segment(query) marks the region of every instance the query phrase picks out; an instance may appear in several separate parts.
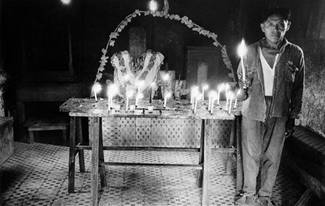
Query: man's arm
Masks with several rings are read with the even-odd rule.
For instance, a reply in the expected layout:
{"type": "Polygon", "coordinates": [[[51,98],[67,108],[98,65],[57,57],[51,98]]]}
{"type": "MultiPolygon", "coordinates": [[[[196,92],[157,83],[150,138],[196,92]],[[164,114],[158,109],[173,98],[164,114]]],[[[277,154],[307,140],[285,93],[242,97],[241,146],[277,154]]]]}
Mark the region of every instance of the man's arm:
{"type": "Polygon", "coordinates": [[[301,50],[301,54],[300,58],[299,63],[295,69],[297,70],[296,72],[295,79],[293,84],[293,88],[292,93],[290,107],[290,118],[298,119],[300,112],[301,114],[302,102],[302,98],[304,86],[305,68],[304,55],[302,51],[301,50]]]}
{"type": "Polygon", "coordinates": [[[298,119],[301,112],[302,102],[302,98],[304,86],[305,67],[304,56],[304,55],[302,51],[301,50],[301,54],[298,67],[292,64],[288,64],[291,70],[296,72],[291,98],[290,107],[290,112],[288,120],[286,124],[286,130],[285,134],[287,137],[292,135],[295,121],[295,119],[298,119]]]}

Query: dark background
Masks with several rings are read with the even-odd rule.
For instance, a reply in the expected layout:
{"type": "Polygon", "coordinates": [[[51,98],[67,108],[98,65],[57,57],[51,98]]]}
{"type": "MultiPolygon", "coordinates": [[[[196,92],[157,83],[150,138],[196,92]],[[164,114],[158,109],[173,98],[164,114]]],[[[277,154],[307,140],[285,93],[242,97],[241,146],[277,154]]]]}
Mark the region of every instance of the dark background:
{"type": "MultiPolygon", "coordinates": [[[[143,10],[147,9],[148,0],[72,0],[71,5],[64,5],[58,0],[2,0],[0,9],[1,37],[0,69],[7,73],[8,79],[5,89],[5,96],[6,108],[17,118],[15,122],[22,124],[32,112],[43,107],[43,113],[57,112],[58,105],[68,97],[74,96],[85,97],[89,96],[91,84],[95,78],[101,55],[101,49],[105,47],[110,34],[125,17],[136,9],[143,10]],[[52,106],[45,104],[40,107],[37,102],[53,102],[52,106]],[[25,111],[27,107],[32,109],[25,111]]],[[[218,41],[226,45],[234,67],[237,67],[238,61],[235,51],[238,44],[243,37],[247,43],[253,43],[263,36],[259,26],[261,11],[267,8],[276,6],[289,7],[292,11],[292,26],[287,36],[289,40],[301,46],[304,50],[309,63],[312,67],[308,68],[307,75],[312,72],[318,72],[323,69],[325,58],[325,1],[318,0],[186,0],[169,0],[170,9],[169,13],[188,17],[194,22],[212,32],[218,34],[218,41]]],[[[128,30],[132,27],[143,27],[146,32],[146,48],[161,52],[165,55],[169,68],[176,71],[176,76],[186,80],[186,53],[188,47],[196,46],[200,47],[205,46],[212,47],[212,40],[199,35],[178,22],[148,16],[136,18],[125,28],[116,42],[115,46],[109,49],[109,54],[129,49],[128,30]]],[[[104,73],[104,78],[109,78],[114,71],[109,62],[104,73]]],[[[162,6],[163,0],[157,1],[162,6]]]]}

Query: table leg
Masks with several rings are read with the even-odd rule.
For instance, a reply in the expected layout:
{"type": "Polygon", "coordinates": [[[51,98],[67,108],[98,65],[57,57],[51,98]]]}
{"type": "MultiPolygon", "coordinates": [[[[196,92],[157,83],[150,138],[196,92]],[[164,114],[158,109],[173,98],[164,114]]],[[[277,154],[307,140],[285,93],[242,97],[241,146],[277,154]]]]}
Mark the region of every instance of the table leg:
{"type": "Polygon", "coordinates": [[[93,121],[89,121],[91,122],[90,128],[90,139],[92,139],[92,158],[91,162],[92,166],[91,175],[91,183],[92,181],[91,188],[92,204],[93,206],[97,206],[98,204],[98,195],[99,197],[98,191],[99,193],[98,186],[99,180],[98,176],[99,168],[99,127],[101,119],[100,117],[90,117],[93,118],[93,121]]]}
{"type": "Polygon", "coordinates": [[[204,170],[203,166],[204,162],[204,145],[205,141],[203,140],[205,140],[204,136],[205,130],[205,124],[204,126],[205,122],[203,121],[202,120],[201,127],[200,144],[200,150],[199,159],[199,163],[202,167],[202,169],[200,171],[198,180],[199,182],[198,184],[200,188],[202,187],[203,183],[203,176],[204,170]]]}
{"type": "Polygon", "coordinates": [[[209,205],[208,185],[209,181],[209,159],[211,147],[210,146],[210,138],[211,130],[210,132],[211,126],[211,120],[202,120],[202,125],[204,132],[204,137],[203,135],[204,141],[204,145],[203,154],[204,152],[203,159],[204,159],[203,164],[203,176],[202,195],[202,206],[206,206],[209,205]]]}
{"type": "Polygon", "coordinates": [[[76,132],[75,127],[76,121],[76,117],[70,117],[70,126],[69,145],[69,162],[68,169],[69,167],[68,182],[68,191],[69,193],[73,193],[74,191],[74,185],[75,167],[75,154],[76,150],[75,145],[75,138],[76,132]]]}
{"type": "Polygon", "coordinates": [[[107,185],[107,183],[105,173],[105,166],[104,161],[105,163],[104,157],[103,142],[102,125],[102,121],[100,121],[99,128],[99,170],[100,174],[101,184],[102,187],[106,187],[107,185]]]}
{"type": "MultiPolygon", "coordinates": [[[[229,142],[228,148],[230,149],[233,148],[235,138],[236,134],[236,119],[234,119],[231,124],[232,124],[231,127],[231,132],[229,142]]],[[[232,174],[231,173],[232,165],[232,158],[233,154],[232,152],[228,152],[227,157],[226,168],[225,168],[227,176],[228,175],[232,174]]]]}
{"type": "MultiPolygon", "coordinates": [[[[78,151],[79,159],[79,165],[80,171],[81,173],[85,172],[85,166],[84,155],[84,151],[83,149],[79,149],[78,151]]],[[[82,125],[82,120],[80,116],[77,121],[78,141],[81,146],[83,144],[83,140],[82,125]]]]}
{"type": "Polygon", "coordinates": [[[236,154],[237,158],[236,159],[236,163],[237,169],[236,174],[236,194],[238,194],[241,192],[243,184],[243,171],[242,154],[241,135],[241,118],[240,116],[236,116],[236,154]]]}

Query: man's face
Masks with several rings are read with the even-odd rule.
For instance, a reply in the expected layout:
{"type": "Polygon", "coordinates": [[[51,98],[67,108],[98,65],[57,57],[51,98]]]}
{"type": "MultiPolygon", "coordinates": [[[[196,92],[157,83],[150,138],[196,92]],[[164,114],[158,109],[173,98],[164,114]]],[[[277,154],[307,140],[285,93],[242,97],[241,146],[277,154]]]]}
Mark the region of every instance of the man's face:
{"type": "Polygon", "coordinates": [[[261,28],[264,33],[266,38],[271,42],[276,44],[277,43],[283,39],[287,31],[289,30],[290,26],[291,23],[289,21],[285,20],[281,17],[277,15],[273,15],[269,17],[268,18],[265,22],[261,23],[261,28]]]}

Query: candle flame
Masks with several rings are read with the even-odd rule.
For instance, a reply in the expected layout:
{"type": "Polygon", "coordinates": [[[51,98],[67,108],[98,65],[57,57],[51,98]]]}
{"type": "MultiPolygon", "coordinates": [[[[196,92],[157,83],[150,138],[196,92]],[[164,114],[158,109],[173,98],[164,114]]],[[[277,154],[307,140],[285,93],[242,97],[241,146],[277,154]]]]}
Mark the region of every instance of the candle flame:
{"type": "Polygon", "coordinates": [[[102,88],[100,84],[97,82],[93,85],[92,89],[94,93],[99,93],[100,92],[102,88]]]}
{"type": "Polygon", "coordinates": [[[233,100],[235,96],[233,92],[231,91],[229,91],[226,93],[227,97],[228,98],[233,100]]]}
{"type": "Polygon", "coordinates": [[[230,85],[226,83],[225,84],[224,88],[227,92],[230,88],[230,85]]]}
{"type": "Polygon", "coordinates": [[[202,89],[205,90],[207,90],[209,87],[209,85],[205,83],[205,84],[202,85],[202,89]]]}
{"type": "Polygon", "coordinates": [[[132,90],[128,90],[126,93],[127,98],[131,98],[134,94],[134,91],[132,90]]]}
{"type": "Polygon", "coordinates": [[[139,99],[143,98],[144,97],[143,93],[140,92],[139,94],[138,92],[136,98],[139,99]]]}
{"type": "Polygon", "coordinates": [[[246,55],[247,51],[247,48],[244,40],[243,38],[239,46],[238,47],[237,51],[240,58],[242,58],[246,55]]]}
{"type": "Polygon", "coordinates": [[[150,11],[153,12],[157,11],[158,7],[158,5],[156,1],[154,0],[152,0],[150,1],[148,6],[150,11]]]}
{"type": "Polygon", "coordinates": [[[162,74],[162,80],[164,81],[168,81],[169,79],[170,78],[168,73],[164,73],[166,74],[162,74]]]}
{"type": "Polygon", "coordinates": [[[170,92],[166,92],[165,97],[167,99],[171,97],[172,95],[172,93],[170,92]]]}
{"type": "Polygon", "coordinates": [[[213,99],[215,99],[217,96],[217,92],[215,91],[210,91],[209,93],[209,97],[213,99]]]}
{"type": "Polygon", "coordinates": [[[199,94],[199,90],[198,86],[193,86],[191,89],[191,94],[194,96],[198,96],[199,94]]]}
{"type": "Polygon", "coordinates": [[[116,84],[113,84],[109,85],[107,89],[107,93],[108,95],[113,97],[114,96],[118,93],[118,88],[116,84]]]}
{"type": "Polygon", "coordinates": [[[221,83],[220,85],[219,83],[217,90],[220,92],[224,90],[225,88],[225,83],[221,83]]]}

